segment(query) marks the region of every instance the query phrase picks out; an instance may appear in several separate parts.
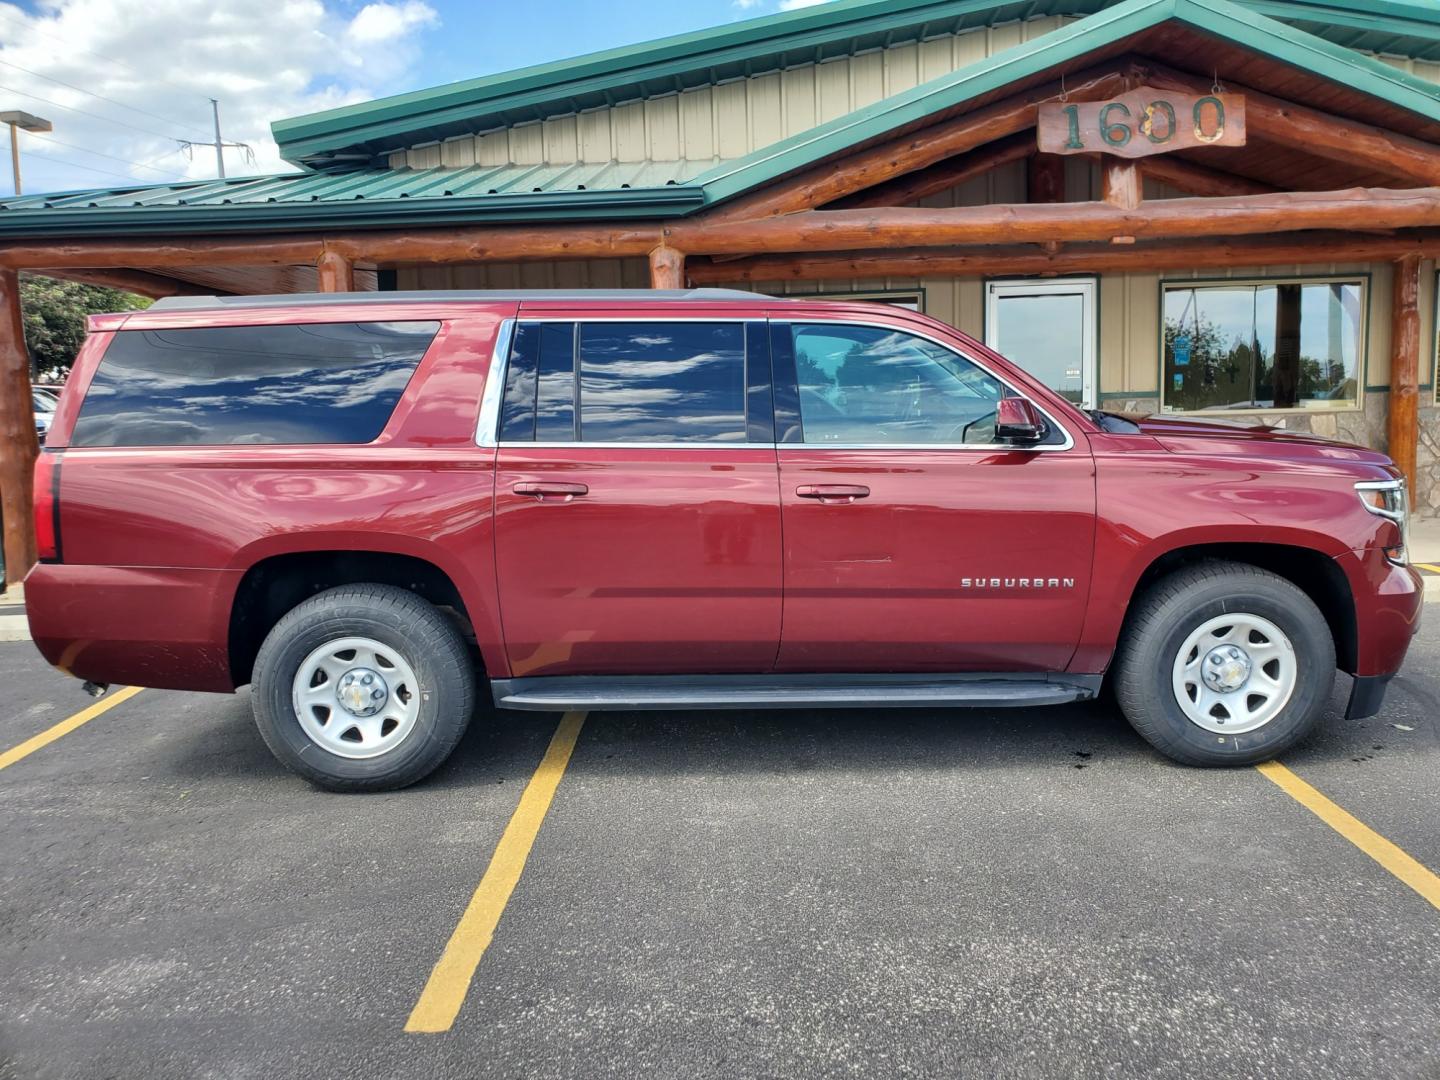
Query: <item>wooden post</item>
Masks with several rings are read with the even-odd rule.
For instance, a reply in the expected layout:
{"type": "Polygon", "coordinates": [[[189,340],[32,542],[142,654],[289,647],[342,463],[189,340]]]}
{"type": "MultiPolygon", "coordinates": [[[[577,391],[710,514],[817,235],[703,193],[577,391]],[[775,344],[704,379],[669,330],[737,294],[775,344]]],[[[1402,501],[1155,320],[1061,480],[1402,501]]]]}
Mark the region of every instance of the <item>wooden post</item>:
{"type": "Polygon", "coordinates": [[[685,254],[663,244],[651,251],[649,255],[651,284],[652,289],[683,289],[685,285],[685,254]]]}
{"type": "Polygon", "coordinates": [[[25,345],[20,299],[18,271],[0,268],[0,512],[3,516],[3,537],[6,582],[19,582],[36,561],[36,542],[33,519],[32,495],[34,462],[38,454],[31,390],[29,355],[25,345]]]}
{"type": "Polygon", "coordinates": [[[320,292],[355,292],[354,266],[352,261],[338,252],[326,249],[320,255],[317,261],[318,287],[320,292]]]}
{"type": "Polygon", "coordinates": [[[1412,503],[1415,495],[1415,474],[1417,463],[1419,357],[1420,353],[1418,300],[1420,281],[1420,256],[1408,254],[1394,263],[1392,326],[1392,347],[1388,425],[1388,454],[1405,475],[1412,503]]]}
{"type": "Polygon", "coordinates": [[[1058,203],[1065,201],[1065,160],[1061,155],[1036,153],[1028,160],[1028,202],[1033,203],[1058,203]]]}
{"type": "Polygon", "coordinates": [[[1133,210],[1139,207],[1142,199],[1142,182],[1140,170],[1136,162],[1117,158],[1108,157],[1104,159],[1102,171],[1103,198],[1106,203],[1127,210],[1133,210]]]}

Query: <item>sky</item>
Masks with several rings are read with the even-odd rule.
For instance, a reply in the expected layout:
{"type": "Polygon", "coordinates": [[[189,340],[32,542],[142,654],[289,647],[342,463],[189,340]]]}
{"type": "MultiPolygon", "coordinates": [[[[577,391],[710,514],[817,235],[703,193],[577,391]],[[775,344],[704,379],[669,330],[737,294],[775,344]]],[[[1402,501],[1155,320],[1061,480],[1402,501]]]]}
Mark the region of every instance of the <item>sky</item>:
{"type": "MultiPolygon", "coordinates": [[[[287,171],[268,132],[270,121],[391,94],[504,71],[805,6],[819,0],[525,0],[179,0],[60,0],[23,4],[0,2],[0,111],[20,110],[52,121],[51,133],[20,135],[24,192],[34,193],[215,177],[215,151],[205,144],[186,151],[179,141],[213,141],[210,98],[218,98],[224,139],[251,147],[225,151],[228,176],[287,171]]],[[[0,196],[14,192],[9,169],[0,169],[0,196]]]]}

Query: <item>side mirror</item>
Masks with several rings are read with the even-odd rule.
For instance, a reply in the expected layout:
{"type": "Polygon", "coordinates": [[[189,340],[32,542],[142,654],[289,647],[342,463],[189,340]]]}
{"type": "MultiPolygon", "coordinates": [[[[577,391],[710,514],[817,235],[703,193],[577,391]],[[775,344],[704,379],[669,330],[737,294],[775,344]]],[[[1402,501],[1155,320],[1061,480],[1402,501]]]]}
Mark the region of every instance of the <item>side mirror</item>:
{"type": "Polygon", "coordinates": [[[1036,407],[1028,399],[1016,396],[999,399],[997,404],[995,434],[997,440],[1021,443],[1034,443],[1040,441],[1046,433],[1046,426],[1036,407]]]}

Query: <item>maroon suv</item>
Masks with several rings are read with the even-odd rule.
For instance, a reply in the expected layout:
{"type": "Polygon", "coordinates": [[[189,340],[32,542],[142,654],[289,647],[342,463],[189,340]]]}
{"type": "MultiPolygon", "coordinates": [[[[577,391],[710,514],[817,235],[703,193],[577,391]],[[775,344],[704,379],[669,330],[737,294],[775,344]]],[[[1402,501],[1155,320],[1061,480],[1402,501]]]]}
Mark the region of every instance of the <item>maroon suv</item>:
{"type": "Polygon", "coordinates": [[[1324,711],[1337,667],[1353,676],[1349,715],[1373,714],[1420,621],[1421,582],[1405,561],[1405,485],[1388,458],[1365,449],[1271,429],[1081,411],[969,337],[911,311],[700,289],[692,292],[379,294],[163,300],[144,312],[95,317],[37,466],[36,501],[43,558],[25,583],[32,636],[50,662],[86,681],[225,692],[249,683],[259,731],[285,765],[327,788],[375,790],[411,783],[437,767],[461,739],[483,678],[499,707],[536,710],[819,706],[1020,706],[1089,700],[1109,677],[1125,716],[1163,754],[1199,766],[1258,762],[1297,741],[1324,711]]]}

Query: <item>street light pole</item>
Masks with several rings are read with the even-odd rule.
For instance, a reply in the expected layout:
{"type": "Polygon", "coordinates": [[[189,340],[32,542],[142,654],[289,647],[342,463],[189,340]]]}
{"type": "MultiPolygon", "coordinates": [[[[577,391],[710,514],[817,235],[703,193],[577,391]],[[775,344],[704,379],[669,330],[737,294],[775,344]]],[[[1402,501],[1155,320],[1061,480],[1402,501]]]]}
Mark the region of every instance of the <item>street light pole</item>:
{"type": "Polygon", "coordinates": [[[17,196],[22,193],[21,168],[20,164],[18,134],[21,130],[35,132],[49,132],[54,128],[50,121],[22,111],[15,110],[0,112],[0,122],[6,123],[9,128],[14,190],[17,196]]]}

